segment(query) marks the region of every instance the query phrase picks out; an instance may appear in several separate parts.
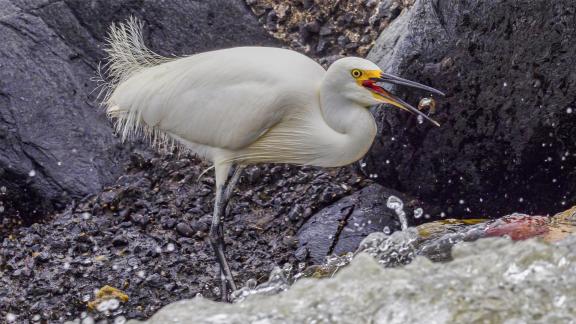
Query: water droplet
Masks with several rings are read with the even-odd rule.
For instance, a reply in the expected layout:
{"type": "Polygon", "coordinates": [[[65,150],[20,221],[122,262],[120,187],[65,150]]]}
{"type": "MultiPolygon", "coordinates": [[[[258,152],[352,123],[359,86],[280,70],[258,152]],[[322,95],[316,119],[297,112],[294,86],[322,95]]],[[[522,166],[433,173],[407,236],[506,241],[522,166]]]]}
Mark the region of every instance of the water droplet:
{"type": "Polygon", "coordinates": [[[83,212],[81,215],[82,219],[87,220],[91,218],[89,217],[93,216],[88,212],[83,212]]]}
{"type": "Polygon", "coordinates": [[[460,199],[459,201],[459,205],[460,203],[461,205],[465,203],[466,202],[462,199],[460,199]]]}
{"type": "Polygon", "coordinates": [[[62,166],[62,162],[60,161],[58,161],[57,164],[58,166],[62,166]]]}
{"type": "Polygon", "coordinates": [[[6,316],[6,320],[8,323],[12,323],[16,321],[17,317],[15,314],[11,313],[7,313],[6,316]]]}
{"type": "Polygon", "coordinates": [[[142,270],[137,272],[137,276],[141,278],[145,278],[145,271],[142,270]]]}
{"type": "Polygon", "coordinates": [[[30,178],[31,177],[35,177],[36,175],[36,171],[34,170],[30,170],[28,174],[30,178]]]}
{"type": "Polygon", "coordinates": [[[116,318],[115,317],[114,324],[125,324],[127,320],[126,319],[124,316],[120,316],[116,318]]]}
{"type": "Polygon", "coordinates": [[[388,197],[387,201],[386,206],[391,209],[394,210],[399,219],[401,226],[402,231],[406,230],[408,227],[408,223],[406,217],[406,215],[403,209],[403,201],[399,198],[395,196],[392,195],[388,197]]]}
{"type": "Polygon", "coordinates": [[[0,192],[4,194],[7,192],[7,188],[5,186],[1,186],[0,188],[0,192]]]}
{"type": "Polygon", "coordinates": [[[166,251],[171,252],[175,250],[175,245],[173,243],[169,243],[168,245],[167,243],[166,250],[166,251]]]}
{"type": "Polygon", "coordinates": [[[386,225],[383,229],[383,233],[387,235],[389,235],[391,232],[390,228],[387,226],[386,225]]]}
{"type": "Polygon", "coordinates": [[[257,285],[257,280],[253,278],[251,278],[246,281],[245,287],[249,289],[254,289],[257,285]]]}
{"type": "Polygon", "coordinates": [[[567,108],[566,111],[566,113],[571,114],[573,111],[573,109],[571,108],[567,108]]]}
{"type": "Polygon", "coordinates": [[[400,210],[403,209],[403,201],[399,198],[395,196],[391,195],[387,200],[387,207],[396,211],[396,210],[400,210]]]}
{"type": "Polygon", "coordinates": [[[518,200],[519,202],[523,202],[524,200],[521,196],[518,200]]]}
{"type": "Polygon", "coordinates": [[[418,208],[414,210],[414,218],[416,219],[420,218],[423,214],[423,212],[424,212],[422,208],[418,208]]]}

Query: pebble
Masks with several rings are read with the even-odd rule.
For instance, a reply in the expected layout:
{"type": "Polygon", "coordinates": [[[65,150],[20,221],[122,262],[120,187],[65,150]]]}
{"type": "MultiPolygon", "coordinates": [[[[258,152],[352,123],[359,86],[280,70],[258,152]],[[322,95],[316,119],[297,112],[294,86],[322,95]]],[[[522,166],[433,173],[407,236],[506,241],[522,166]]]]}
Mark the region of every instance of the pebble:
{"type": "Polygon", "coordinates": [[[112,241],[112,244],[117,247],[124,246],[128,245],[128,241],[127,238],[122,235],[117,235],[119,236],[114,237],[112,241]]]}
{"type": "Polygon", "coordinates": [[[304,246],[301,246],[296,250],[294,254],[295,258],[299,261],[305,261],[309,254],[309,250],[304,246]]]}
{"type": "Polygon", "coordinates": [[[192,237],[194,233],[194,231],[188,224],[181,222],[176,225],[176,230],[180,235],[188,237],[192,237]]]}

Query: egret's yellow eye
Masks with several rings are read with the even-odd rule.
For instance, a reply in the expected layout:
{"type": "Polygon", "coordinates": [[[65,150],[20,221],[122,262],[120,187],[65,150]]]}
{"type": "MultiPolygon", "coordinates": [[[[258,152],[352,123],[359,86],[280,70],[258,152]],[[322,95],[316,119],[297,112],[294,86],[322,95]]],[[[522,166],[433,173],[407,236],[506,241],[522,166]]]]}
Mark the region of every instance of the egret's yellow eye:
{"type": "Polygon", "coordinates": [[[355,78],[360,78],[362,75],[362,71],[357,69],[355,69],[351,71],[352,76],[355,78]]]}

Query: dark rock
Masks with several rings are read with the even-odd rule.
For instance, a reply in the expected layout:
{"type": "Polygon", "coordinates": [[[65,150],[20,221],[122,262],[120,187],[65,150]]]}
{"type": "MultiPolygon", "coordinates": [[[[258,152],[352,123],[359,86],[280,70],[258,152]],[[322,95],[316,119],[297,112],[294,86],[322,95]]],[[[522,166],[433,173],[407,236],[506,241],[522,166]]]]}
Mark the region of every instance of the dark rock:
{"type": "Polygon", "coordinates": [[[304,246],[300,246],[294,253],[295,258],[300,261],[305,261],[306,259],[309,255],[309,250],[304,246]]]}
{"type": "Polygon", "coordinates": [[[294,222],[299,220],[302,216],[304,211],[302,206],[298,205],[294,205],[293,207],[288,214],[288,218],[289,220],[294,222]]]}
{"type": "Polygon", "coordinates": [[[338,37],[337,41],[339,46],[341,47],[345,47],[350,41],[348,37],[344,35],[342,35],[338,37]]]}
{"type": "Polygon", "coordinates": [[[153,274],[146,278],[146,281],[147,285],[158,288],[160,288],[164,285],[167,284],[167,280],[163,277],[156,273],[153,274]]]}
{"type": "Polygon", "coordinates": [[[276,23],[278,19],[278,17],[275,11],[274,10],[270,10],[266,17],[266,25],[271,31],[275,31],[276,29],[276,23]]]}
{"type": "Polygon", "coordinates": [[[34,2],[30,1],[0,0],[0,155],[0,186],[5,187],[7,194],[1,197],[5,211],[2,215],[19,213],[23,218],[32,218],[55,207],[60,208],[71,199],[99,191],[104,184],[109,184],[119,175],[128,156],[113,134],[110,125],[90,94],[97,85],[92,81],[99,61],[103,58],[103,44],[108,28],[112,22],[125,20],[131,15],[139,17],[146,23],[146,41],[152,49],[164,55],[189,54],[220,48],[243,45],[272,45],[277,44],[260,26],[241,0],[219,0],[202,2],[181,0],[165,2],[161,1],[107,0],[90,1],[76,0],[34,2]]]}
{"type": "Polygon", "coordinates": [[[119,247],[128,245],[128,241],[126,237],[123,235],[121,234],[113,238],[112,243],[114,246],[119,247]]]}
{"type": "MultiPolygon", "coordinates": [[[[516,211],[537,214],[559,211],[576,201],[576,143],[573,139],[576,125],[576,73],[576,2],[539,0],[527,2],[509,1],[418,1],[383,32],[368,57],[388,72],[438,88],[448,93],[446,98],[438,98],[435,117],[443,126],[435,127],[428,123],[419,124],[414,117],[387,107],[374,110],[380,132],[366,160],[368,173],[377,175],[378,182],[445,208],[445,212],[455,216],[498,216],[516,211]]],[[[395,91],[414,105],[427,93],[411,91],[409,95],[402,96],[404,88],[395,91]]]]}
{"type": "Polygon", "coordinates": [[[332,34],[332,31],[330,27],[326,26],[322,26],[319,32],[319,35],[322,36],[327,36],[332,34]]]}
{"type": "Polygon", "coordinates": [[[391,231],[399,229],[400,224],[394,211],[386,207],[387,198],[393,195],[402,199],[405,205],[404,210],[407,215],[411,215],[412,210],[418,203],[395,191],[373,184],[338,201],[330,206],[323,209],[311,217],[301,228],[298,232],[300,247],[296,252],[296,257],[300,259],[307,254],[312,262],[317,264],[323,262],[326,256],[333,254],[339,255],[356,250],[361,240],[369,234],[378,231],[382,232],[386,226],[391,231]]]}
{"type": "Polygon", "coordinates": [[[181,222],[176,225],[176,230],[180,235],[188,237],[192,237],[194,233],[193,229],[187,224],[182,222],[181,222]]]}

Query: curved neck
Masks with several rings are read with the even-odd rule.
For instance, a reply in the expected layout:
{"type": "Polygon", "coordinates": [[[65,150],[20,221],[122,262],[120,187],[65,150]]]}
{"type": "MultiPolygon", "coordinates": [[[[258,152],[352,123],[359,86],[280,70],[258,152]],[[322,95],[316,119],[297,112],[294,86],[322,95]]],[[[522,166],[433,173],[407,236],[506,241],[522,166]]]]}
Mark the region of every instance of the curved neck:
{"type": "Polygon", "coordinates": [[[343,96],[330,86],[330,82],[323,82],[320,89],[320,101],[322,116],[326,124],[331,128],[332,132],[324,132],[323,140],[319,144],[324,146],[318,148],[324,157],[320,159],[321,166],[333,167],[346,165],[356,161],[363,157],[370,147],[374,139],[377,130],[375,120],[367,108],[353,102],[343,96]]]}

